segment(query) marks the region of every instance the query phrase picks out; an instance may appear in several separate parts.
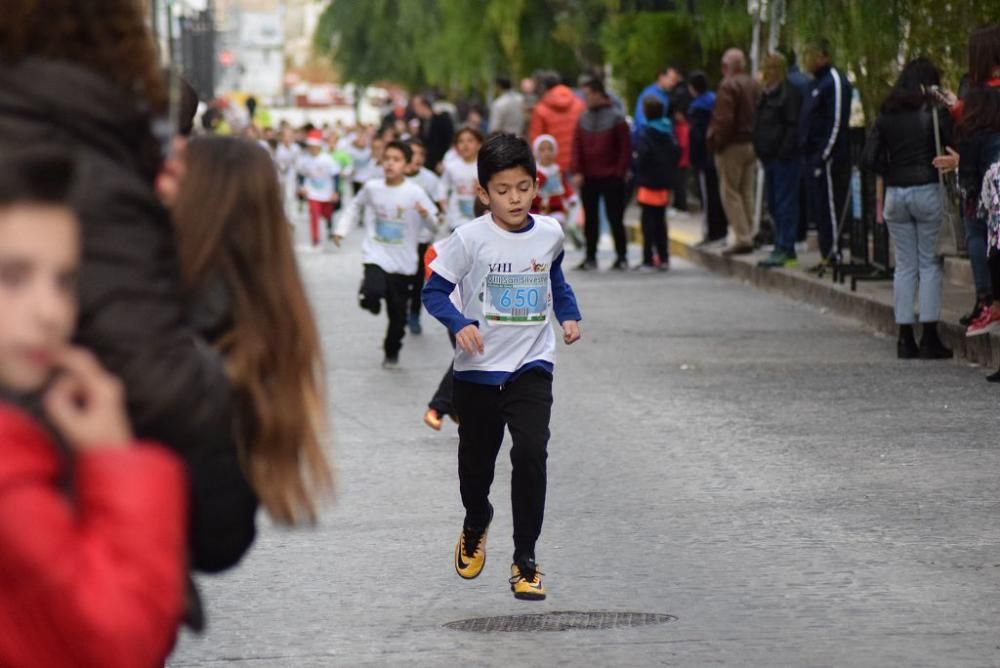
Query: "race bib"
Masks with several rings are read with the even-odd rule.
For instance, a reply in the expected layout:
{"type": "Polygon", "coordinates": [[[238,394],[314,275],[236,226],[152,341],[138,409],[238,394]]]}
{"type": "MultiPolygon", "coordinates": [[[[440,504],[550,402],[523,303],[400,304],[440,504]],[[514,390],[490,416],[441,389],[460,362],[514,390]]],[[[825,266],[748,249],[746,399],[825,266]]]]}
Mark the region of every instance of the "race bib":
{"type": "Polygon", "coordinates": [[[375,223],[375,234],[374,238],[378,242],[389,245],[402,245],[404,242],[405,224],[399,221],[389,220],[381,218],[376,218],[375,223]]]}
{"type": "Polygon", "coordinates": [[[490,273],[486,276],[484,286],[484,318],[489,324],[510,325],[533,325],[547,322],[549,287],[549,275],[546,271],[533,273],[507,274],[490,273]]]}
{"type": "Polygon", "coordinates": [[[457,200],[459,212],[465,218],[471,219],[475,217],[474,202],[475,202],[474,198],[458,198],[457,200]]]}

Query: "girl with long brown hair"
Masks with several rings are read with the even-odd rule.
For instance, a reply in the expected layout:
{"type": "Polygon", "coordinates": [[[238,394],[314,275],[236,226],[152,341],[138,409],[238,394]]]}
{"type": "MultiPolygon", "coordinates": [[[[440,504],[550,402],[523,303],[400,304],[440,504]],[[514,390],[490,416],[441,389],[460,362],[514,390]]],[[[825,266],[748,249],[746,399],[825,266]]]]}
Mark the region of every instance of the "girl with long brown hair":
{"type": "Polygon", "coordinates": [[[173,208],[182,274],[194,306],[192,321],[222,353],[237,401],[235,434],[249,481],[274,520],[286,524],[315,520],[318,499],[332,489],[332,478],[322,443],[325,432],[324,371],[318,333],[295,260],[289,226],[283,211],[281,191],[270,156],[254,142],[228,137],[210,137],[193,140],[187,147],[185,176],[173,208]]]}

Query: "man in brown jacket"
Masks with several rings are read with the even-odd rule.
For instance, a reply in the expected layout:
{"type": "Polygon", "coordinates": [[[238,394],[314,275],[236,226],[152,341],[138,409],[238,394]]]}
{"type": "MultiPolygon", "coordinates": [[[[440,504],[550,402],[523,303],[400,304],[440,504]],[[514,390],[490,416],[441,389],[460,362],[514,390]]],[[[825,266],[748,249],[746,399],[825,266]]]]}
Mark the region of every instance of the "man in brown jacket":
{"type": "Polygon", "coordinates": [[[756,82],[745,73],[746,61],[744,53],[738,49],[730,49],[724,54],[722,64],[723,79],[717,92],[717,99],[707,136],[707,147],[714,153],[719,179],[721,201],[734,236],[733,244],[722,251],[724,255],[748,254],[753,251],[753,188],[756,159],[751,143],[754,117],[759,91],[756,82]]]}

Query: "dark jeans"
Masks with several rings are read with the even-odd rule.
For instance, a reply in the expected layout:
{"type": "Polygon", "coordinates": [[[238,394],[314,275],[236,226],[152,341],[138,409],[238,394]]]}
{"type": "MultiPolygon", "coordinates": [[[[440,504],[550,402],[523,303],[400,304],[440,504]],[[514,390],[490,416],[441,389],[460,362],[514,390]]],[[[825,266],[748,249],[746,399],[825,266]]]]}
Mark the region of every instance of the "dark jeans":
{"type": "Polygon", "coordinates": [[[411,290],[409,297],[409,314],[413,316],[420,316],[422,305],[421,295],[425,280],[424,257],[431,243],[422,243],[418,245],[418,264],[417,273],[412,277],[411,290]]]}
{"type": "Polygon", "coordinates": [[[676,173],[676,179],[673,185],[672,200],[672,206],[681,211],[686,211],[688,206],[687,199],[687,184],[690,168],[677,168],[676,173]]]}
{"type": "Polygon", "coordinates": [[[966,235],[966,241],[977,297],[981,300],[987,300],[993,297],[993,292],[991,284],[991,274],[988,262],[987,224],[985,220],[976,216],[965,215],[963,219],[966,235]]]}
{"type": "Polygon", "coordinates": [[[643,237],[643,265],[654,265],[654,251],[662,264],[667,264],[669,260],[666,207],[640,204],[641,212],[640,220],[643,237]]]}
{"type": "Polygon", "coordinates": [[[412,276],[388,273],[376,264],[364,264],[364,276],[360,289],[360,303],[361,307],[377,315],[380,309],[380,301],[385,300],[388,322],[388,326],[384,344],[384,351],[387,357],[396,357],[402,346],[402,341],[405,335],[406,307],[412,276]]]}
{"type": "Polygon", "coordinates": [[[818,166],[806,166],[809,191],[808,196],[810,209],[817,229],[821,257],[825,259],[840,253],[839,224],[849,194],[850,180],[850,164],[846,161],[830,161],[818,166]]]}
{"type": "Polygon", "coordinates": [[[581,191],[581,196],[585,217],[586,259],[596,261],[598,243],[600,235],[599,202],[603,196],[618,259],[625,260],[627,256],[627,242],[624,224],[625,193],[626,189],[624,179],[585,179],[581,191]]]}
{"type": "Polygon", "coordinates": [[[489,518],[489,493],[494,477],[496,460],[503,440],[505,427],[509,429],[513,443],[510,454],[513,467],[511,487],[511,498],[513,518],[514,562],[521,557],[534,557],[534,547],[542,529],[547,483],[547,448],[552,402],[552,377],[542,370],[530,370],[505,386],[484,385],[454,380],[454,401],[459,419],[459,476],[462,501],[466,511],[465,526],[477,528],[485,526],[489,518]]]}
{"type": "Polygon", "coordinates": [[[775,248],[795,257],[795,246],[799,221],[799,189],[801,169],[801,161],[797,159],[791,160],[774,160],[765,163],[765,183],[768,207],[775,226],[775,248]]]}
{"type": "Polygon", "coordinates": [[[702,202],[705,218],[705,241],[714,241],[727,238],[728,222],[721,201],[717,170],[713,167],[698,172],[702,202]]]}

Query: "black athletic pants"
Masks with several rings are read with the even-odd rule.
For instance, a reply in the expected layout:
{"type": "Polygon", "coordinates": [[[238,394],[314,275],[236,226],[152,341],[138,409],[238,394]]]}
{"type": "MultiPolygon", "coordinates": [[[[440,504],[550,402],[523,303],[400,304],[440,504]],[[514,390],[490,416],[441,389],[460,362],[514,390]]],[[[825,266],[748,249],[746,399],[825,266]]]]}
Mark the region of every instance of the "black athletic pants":
{"type": "Polygon", "coordinates": [[[698,172],[702,203],[705,219],[705,236],[704,241],[714,241],[726,239],[728,231],[728,222],[722,205],[719,186],[718,173],[713,164],[712,166],[698,172]]]}
{"type": "Polygon", "coordinates": [[[666,207],[640,204],[641,212],[640,220],[643,237],[643,264],[650,266],[654,264],[654,250],[661,264],[667,264],[669,260],[669,253],[667,239],[667,222],[666,207]]]}
{"type": "Polygon", "coordinates": [[[848,161],[829,161],[817,166],[807,167],[808,199],[812,217],[816,225],[821,257],[825,259],[840,253],[840,239],[844,231],[839,229],[840,221],[850,190],[851,167],[848,161]]]}
{"type": "Polygon", "coordinates": [[[421,314],[422,302],[422,295],[421,295],[425,280],[425,276],[424,257],[431,243],[423,243],[418,245],[418,265],[417,272],[412,278],[411,291],[409,301],[409,315],[418,316],[421,314]]]}
{"type": "MultiPolygon", "coordinates": [[[[454,407],[453,400],[454,389],[453,386],[453,362],[443,377],[433,397],[428,406],[438,412],[441,416],[452,415],[457,415],[454,407]]],[[[456,346],[456,339],[454,335],[449,332],[449,337],[453,350],[456,346]]]]}
{"type": "Polygon", "coordinates": [[[405,335],[406,314],[406,306],[412,279],[411,275],[389,274],[376,264],[364,264],[364,276],[360,290],[360,306],[376,315],[380,312],[380,301],[385,300],[388,319],[388,326],[383,348],[387,357],[396,357],[402,346],[402,341],[405,335]]]}
{"type": "Polygon", "coordinates": [[[534,548],[542,528],[546,491],[547,445],[550,435],[549,426],[552,404],[552,376],[543,370],[533,369],[526,372],[507,385],[499,386],[482,385],[458,380],[454,380],[454,402],[459,418],[459,476],[462,501],[466,511],[465,525],[472,528],[484,527],[489,519],[489,491],[494,478],[496,460],[503,440],[505,427],[509,429],[513,443],[510,456],[513,466],[511,493],[514,533],[514,562],[523,557],[534,557],[534,548]]]}
{"type": "Polygon", "coordinates": [[[600,236],[600,212],[599,208],[600,198],[604,198],[606,211],[614,241],[618,260],[625,260],[627,256],[627,240],[624,225],[625,193],[625,183],[623,179],[610,178],[608,179],[585,179],[581,191],[581,198],[585,216],[586,260],[596,261],[598,244],[600,236]]]}

